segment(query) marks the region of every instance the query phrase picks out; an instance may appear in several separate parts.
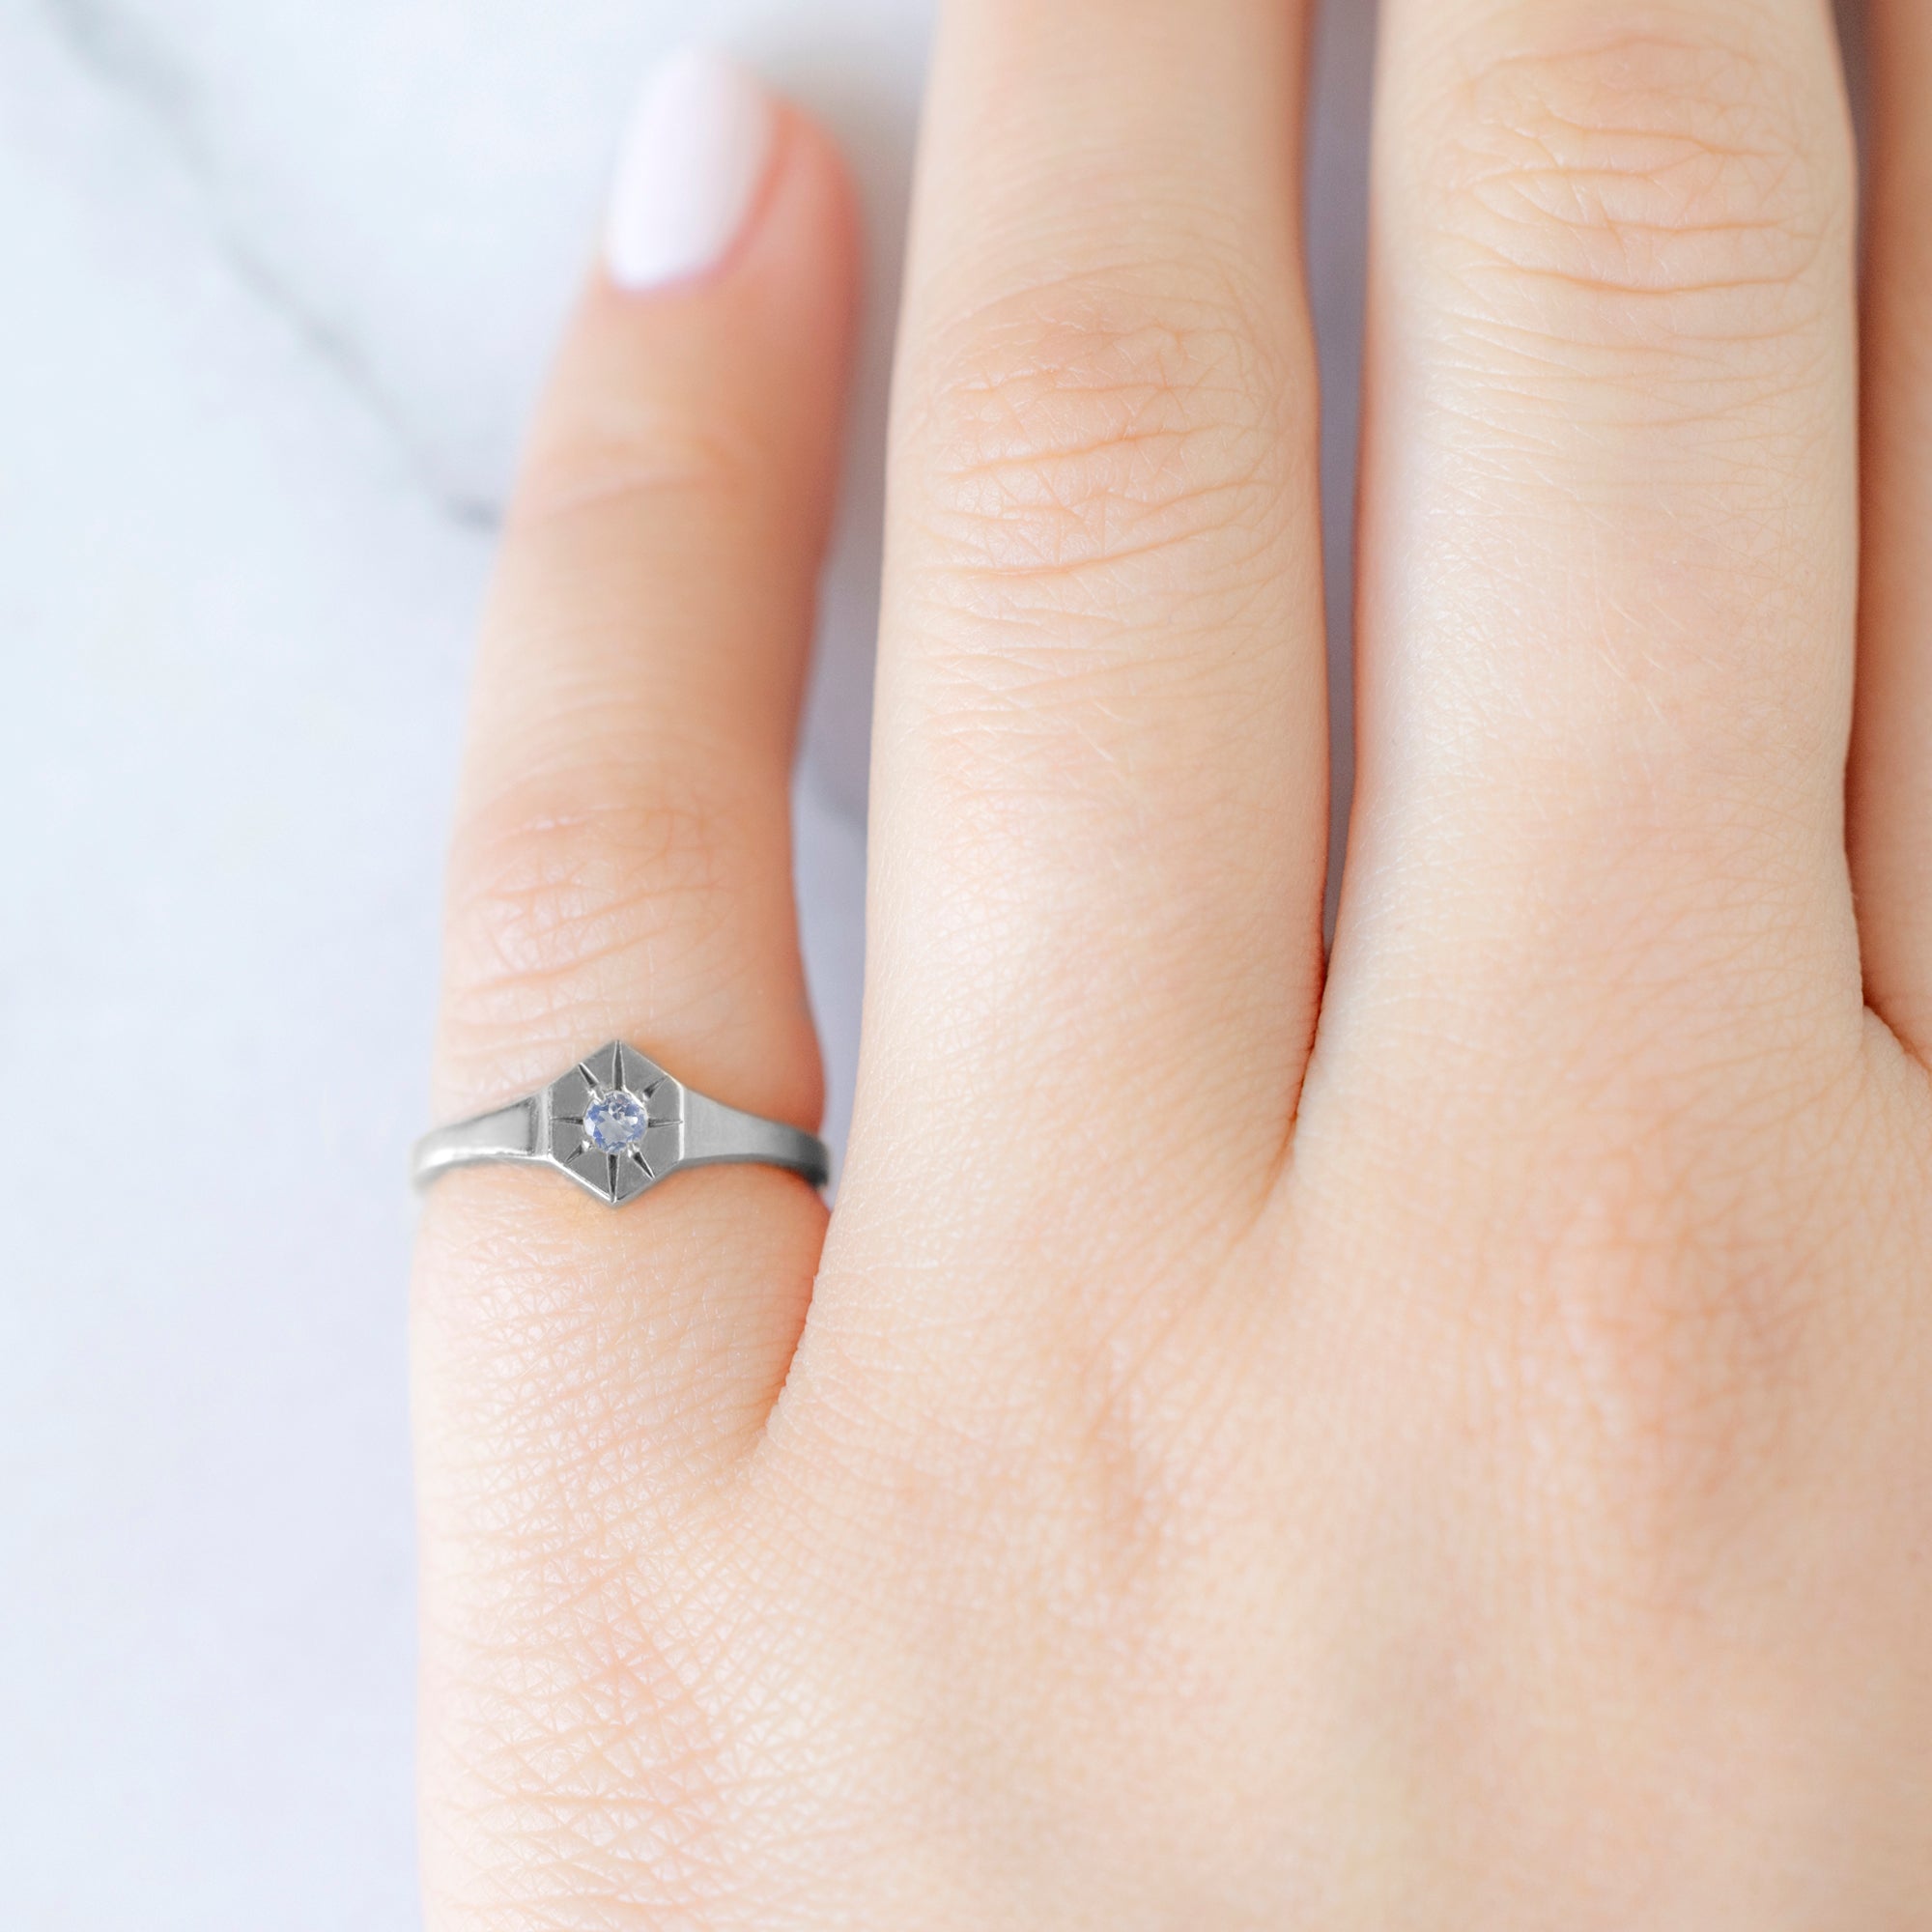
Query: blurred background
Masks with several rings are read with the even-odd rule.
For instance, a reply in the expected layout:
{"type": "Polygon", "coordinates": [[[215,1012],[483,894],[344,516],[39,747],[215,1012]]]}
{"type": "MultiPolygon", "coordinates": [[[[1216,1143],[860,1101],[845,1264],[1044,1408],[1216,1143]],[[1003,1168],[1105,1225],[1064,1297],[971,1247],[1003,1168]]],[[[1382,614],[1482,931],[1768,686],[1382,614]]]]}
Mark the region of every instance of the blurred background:
{"type": "MultiPolygon", "coordinates": [[[[440,869],[471,631],[524,412],[595,240],[603,175],[639,77],[656,54],[695,34],[736,49],[838,128],[865,184],[872,244],[870,335],[799,793],[799,858],[810,964],[832,1072],[834,1138],[848,1117],[862,958],[865,761],[888,349],[930,0],[0,0],[0,1918],[26,1932],[324,1932],[416,1925],[412,1813],[412,1564],[406,1397],[407,1144],[424,1126],[440,869]]],[[[1333,0],[1319,46],[1311,247],[1323,349],[1334,635],[1345,636],[1371,0],[1333,0]]]]}

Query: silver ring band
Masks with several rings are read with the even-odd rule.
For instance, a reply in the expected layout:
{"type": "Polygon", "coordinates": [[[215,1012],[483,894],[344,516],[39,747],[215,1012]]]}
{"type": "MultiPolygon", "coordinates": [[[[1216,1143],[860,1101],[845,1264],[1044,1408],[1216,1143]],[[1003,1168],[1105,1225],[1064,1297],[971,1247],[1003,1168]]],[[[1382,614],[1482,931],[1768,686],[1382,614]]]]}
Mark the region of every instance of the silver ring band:
{"type": "Polygon", "coordinates": [[[615,1040],[582,1060],[549,1086],[503,1108],[433,1131],[415,1145],[411,1178],[418,1188],[458,1168],[501,1162],[554,1167],[611,1206],[622,1206],[684,1169],[720,1164],[761,1164],[788,1170],[819,1188],[829,1179],[830,1154],[823,1142],[800,1129],[731,1108],[688,1088],[633,1046],[615,1040]]]}

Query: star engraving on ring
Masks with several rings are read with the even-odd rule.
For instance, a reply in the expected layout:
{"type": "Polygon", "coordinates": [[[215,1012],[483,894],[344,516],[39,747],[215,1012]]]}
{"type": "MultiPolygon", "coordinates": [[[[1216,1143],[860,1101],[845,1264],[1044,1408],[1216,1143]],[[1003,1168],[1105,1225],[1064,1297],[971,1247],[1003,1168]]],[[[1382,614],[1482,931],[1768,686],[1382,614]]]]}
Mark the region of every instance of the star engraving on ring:
{"type": "Polygon", "coordinates": [[[580,1062],[551,1088],[552,1158],[582,1184],[615,1205],[655,1183],[676,1160],[676,1141],[667,1147],[663,1130],[681,1127],[681,1096],[677,1084],[638,1051],[616,1040],[580,1062]]]}

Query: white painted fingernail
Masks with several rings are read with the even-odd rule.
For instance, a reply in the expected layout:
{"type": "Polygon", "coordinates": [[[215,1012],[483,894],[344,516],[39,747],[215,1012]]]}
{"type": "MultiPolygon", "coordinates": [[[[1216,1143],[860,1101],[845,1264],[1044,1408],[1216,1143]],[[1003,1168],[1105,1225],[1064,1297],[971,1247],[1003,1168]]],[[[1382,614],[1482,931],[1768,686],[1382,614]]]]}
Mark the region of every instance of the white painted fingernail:
{"type": "Polygon", "coordinates": [[[776,128],[773,107],[767,94],[745,70],[712,50],[693,47],[671,56],[655,71],[645,85],[628,130],[608,214],[606,251],[608,270],[619,287],[641,292],[699,276],[718,265],[738,238],[763,181],[776,128]]]}

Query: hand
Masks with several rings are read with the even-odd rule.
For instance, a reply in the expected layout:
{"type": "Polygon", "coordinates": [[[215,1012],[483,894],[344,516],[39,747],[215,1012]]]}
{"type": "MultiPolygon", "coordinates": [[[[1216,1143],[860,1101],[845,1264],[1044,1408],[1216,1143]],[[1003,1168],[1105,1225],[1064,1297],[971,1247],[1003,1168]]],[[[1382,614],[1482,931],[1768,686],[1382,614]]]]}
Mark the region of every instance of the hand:
{"type": "MultiPolygon", "coordinates": [[[[1932,11],[1882,0],[1861,571],[1852,158],[1831,25],[1820,0],[1390,0],[1382,29],[1360,608],[1360,781],[1338,941],[1323,967],[1324,734],[1314,379],[1294,213],[1304,19],[1289,0],[951,0],[937,49],[898,381],[877,728],[868,998],[858,1120],[834,1219],[797,1179],[753,1168],[683,1176],[618,1213],[544,1173],[460,1174],[431,1197],[418,1278],[428,1898],[439,1932],[1292,1928],[1904,1932],[1932,1914],[1932,11]]],[[[787,776],[852,318],[852,215],[821,135],[701,65],[667,82],[535,436],[487,629],[454,867],[439,1105],[453,1115],[507,1100],[617,1035],[732,1105],[810,1124],[820,1094],[789,902],[787,776]]]]}

